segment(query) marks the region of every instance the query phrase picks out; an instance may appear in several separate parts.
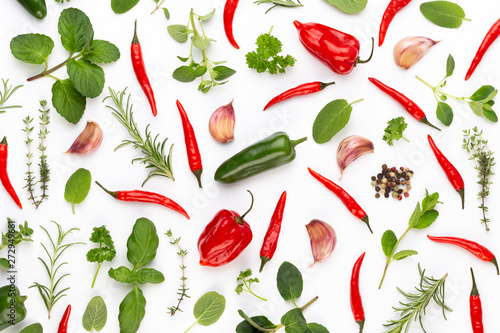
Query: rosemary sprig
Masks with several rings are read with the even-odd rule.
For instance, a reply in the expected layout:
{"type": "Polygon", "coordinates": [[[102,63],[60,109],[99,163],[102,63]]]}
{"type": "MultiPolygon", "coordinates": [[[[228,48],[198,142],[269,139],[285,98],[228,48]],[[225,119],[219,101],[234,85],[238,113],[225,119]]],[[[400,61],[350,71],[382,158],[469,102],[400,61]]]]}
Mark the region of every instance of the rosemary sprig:
{"type": "Polygon", "coordinates": [[[7,109],[20,108],[22,107],[19,105],[8,106],[4,106],[4,105],[14,92],[20,88],[24,86],[23,85],[19,85],[13,88],[12,89],[12,85],[8,87],[8,79],[6,80],[2,79],[3,87],[3,92],[0,92],[0,114],[5,113],[7,109]]]}
{"type": "Polygon", "coordinates": [[[301,1],[297,0],[297,3],[292,0],[257,0],[253,2],[259,5],[259,4],[268,3],[269,3],[273,5],[264,13],[266,14],[272,9],[278,6],[287,7],[299,7],[304,6],[299,2],[301,1]]]}
{"type": "Polygon", "coordinates": [[[65,232],[63,230],[61,226],[56,221],[50,221],[57,225],[58,232],[58,236],[55,242],[47,230],[42,226],[40,226],[46,233],[50,241],[52,248],[52,255],[48,250],[46,246],[42,243],[41,244],[48,257],[48,265],[46,261],[39,257],[38,258],[43,264],[49,277],[50,282],[50,286],[48,287],[37,282],[35,282],[29,288],[37,287],[48,312],[48,317],[50,320],[50,314],[53,307],[57,302],[60,299],[64,296],[66,296],[65,292],[70,289],[70,286],[59,291],[56,289],[62,279],[70,274],[66,273],[58,277],[57,274],[59,270],[62,266],[67,264],[67,262],[58,263],[58,261],[65,250],[71,246],[79,244],[86,245],[83,242],[63,243],[64,238],[71,232],[80,229],[76,228],[72,228],[65,232]]]}
{"type": "Polygon", "coordinates": [[[124,98],[126,87],[123,91],[115,92],[113,89],[109,88],[110,95],[103,99],[111,98],[117,108],[107,105],[106,107],[110,108],[114,117],[125,127],[133,140],[123,140],[121,144],[115,148],[115,151],[127,145],[131,145],[136,149],[140,149],[145,156],[133,159],[132,163],[138,160],[141,164],[145,164],[147,169],[150,170],[148,175],[142,184],[142,187],[152,176],[161,176],[169,178],[175,181],[171,165],[172,161],[172,157],[173,143],[170,148],[167,156],[165,153],[165,146],[168,139],[166,139],[162,142],[158,142],[159,133],[153,139],[150,131],[148,131],[149,125],[144,129],[145,137],[144,139],[133,117],[133,106],[130,102],[130,93],[124,106],[124,98]]]}
{"type": "Polygon", "coordinates": [[[410,326],[412,322],[418,320],[423,331],[426,332],[423,326],[422,318],[426,313],[426,307],[432,299],[436,304],[442,308],[443,317],[446,319],[445,310],[452,311],[445,303],[445,280],[448,274],[445,274],[440,280],[425,276],[425,270],[421,269],[420,264],[418,264],[418,268],[420,277],[420,282],[418,287],[415,287],[418,293],[409,293],[405,292],[399,288],[397,288],[409,301],[406,303],[400,301],[400,307],[392,307],[397,312],[401,312],[399,320],[388,320],[388,323],[383,325],[391,328],[384,333],[398,333],[403,332],[403,327],[405,333],[409,331],[410,326]]]}
{"type": "Polygon", "coordinates": [[[173,240],[170,243],[177,246],[180,251],[176,253],[181,257],[181,263],[180,267],[182,272],[182,277],[180,278],[181,282],[181,285],[177,293],[179,296],[177,305],[168,308],[168,313],[172,316],[178,311],[182,312],[180,305],[184,298],[191,298],[186,292],[190,289],[186,287],[186,282],[187,278],[185,275],[185,271],[186,267],[184,263],[184,257],[188,254],[187,250],[182,249],[179,243],[181,238],[177,238],[173,237],[171,230],[169,230],[164,234],[173,240]]]}

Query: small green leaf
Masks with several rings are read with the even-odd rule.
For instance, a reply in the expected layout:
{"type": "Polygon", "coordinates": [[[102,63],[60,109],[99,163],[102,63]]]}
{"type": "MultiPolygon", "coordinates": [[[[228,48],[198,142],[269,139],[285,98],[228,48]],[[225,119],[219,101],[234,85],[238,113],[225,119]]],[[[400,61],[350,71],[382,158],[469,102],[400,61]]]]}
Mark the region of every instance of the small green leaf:
{"type": "Polygon", "coordinates": [[[100,95],[104,87],[105,77],[103,69],[99,66],[91,63],[84,59],[75,60],[71,58],[67,63],[67,72],[73,85],[78,92],[83,96],[91,98],[94,98],[100,95]]]}
{"type": "Polygon", "coordinates": [[[498,118],[496,114],[493,110],[490,110],[483,108],[483,111],[484,117],[492,122],[498,122],[498,118]]]}
{"type": "Polygon", "coordinates": [[[82,322],[83,328],[89,332],[94,330],[101,331],[104,327],[106,323],[107,319],[107,308],[105,303],[101,296],[96,296],[90,300],[83,315],[82,322]]]}
{"type": "Polygon", "coordinates": [[[43,333],[43,328],[41,324],[39,323],[35,323],[26,327],[19,332],[22,333],[43,333]]]}
{"type": "Polygon", "coordinates": [[[462,22],[465,18],[465,13],[462,8],[458,5],[454,3],[447,1],[441,0],[436,1],[432,1],[420,4],[420,10],[425,17],[430,21],[435,24],[441,27],[448,28],[457,28],[461,26],[462,22]]]}
{"type": "Polygon", "coordinates": [[[409,220],[409,226],[410,228],[414,228],[418,223],[421,216],[421,209],[420,204],[418,201],[413,212],[409,220]]]}
{"type": "Polygon", "coordinates": [[[87,196],[91,186],[91,172],[83,168],[80,168],[73,173],[68,180],[65,187],[65,191],[64,196],[66,201],[72,204],[73,214],[74,212],[74,205],[78,204],[83,202],[87,196]]]}
{"type": "Polygon", "coordinates": [[[453,111],[451,107],[446,103],[442,102],[438,102],[436,113],[437,117],[444,125],[449,126],[450,126],[453,120],[453,111]]]}
{"type": "Polygon", "coordinates": [[[277,287],[280,294],[285,301],[292,300],[300,297],[303,289],[303,282],[302,275],[295,265],[285,261],[281,265],[278,271],[277,276],[277,287]]]}
{"type": "Polygon", "coordinates": [[[207,71],[207,67],[205,66],[199,66],[195,68],[193,73],[196,77],[200,77],[204,75],[207,71]]]}
{"type": "Polygon", "coordinates": [[[147,284],[145,283],[157,284],[162,283],[165,279],[164,275],[162,273],[155,269],[151,268],[144,268],[137,270],[137,271],[135,275],[135,281],[140,284],[147,284]]]}
{"type": "Polygon", "coordinates": [[[328,329],[325,327],[319,324],[315,323],[308,323],[307,326],[308,326],[308,330],[305,331],[305,333],[329,333],[328,329]]]}
{"type": "Polygon", "coordinates": [[[46,35],[30,33],[31,34],[24,34],[16,36],[11,40],[10,45],[11,52],[15,58],[21,61],[32,64],[43,64],[51,53],[54,46],[54,43],[52,39],[46,35]]]}
{"type": "Polygon", "coordinates": [[[280,321],[283,326],[285,326],[285,333],[305,333],[308,328],[307,323],[300,308],[296,308],[289,311],[282,316],[280,321]]]}
{"type": "Polygon", "coordinates": [[[189,57],[183,57],[177,56],[177,58],[183,62],[185,62],[189,60],[189,57]]]}
{"type": "Polygon", "coordinates": [[[435,207],[438,203],[442,203],[439,200],[439,194],[440,193],[436,192],[430,195],[426,189],[426,195],[424,199],[422,201],[422,213],[424,213],[435,208],[435,207]]]}
{"type": "Polygon", "coordinates": [[[213,71],[218,74],[214,77],[214,80],[218,81],[222,81],[225,80],[236,73],[236,71],[226,66],[219,65],[219,66],[214,66],[213,71]]]}
{"type": "Polygon", "coordinates": [[[450,53],[447,59],[446,72],[446,77],[448,77],[452,76],[455,68],[455,63],[454,59],[450,53]]]}
{"type": "Polygon", "coordinates": [[[397,242],[397,237],[393,231],[392,230],[388,230],[386,231],[385,231],[381,239],[382,248],[385,255],[388,257],[391,255],[397,242]]]}
{"type": "Polygon", "coordinates": [[[65,80],[57,80],[52,87],[52,103],[57,112],[69,122],[75,124],[80,120],[84,113],[86,104],[86,98],[79,93],[74,87],[72,82],[69,78],[65,80]]]}
{"type": "Polygon", "coordinates": [[[215,7],[211,12],[205,15],[201,16],[199,16],[199,19],[202,21],[206,21],[210,19],[215,13],[215,7]]]}
{"type": "Polygon", "coordinates": [[[181,82],[191,82],[195,80],[197,76],[195,74],[195,70],[192,68],[188,66],[181,66],[174,70],[174,71],[172,75],[174,79],[175,79],[181,82]]]}
{"type": "Polygon", "coordinates": [[[496,93],[491,97],[490,97],[496,90],[493,86],[489,85],[483,85],[469,98],[473,101],[483,101],[485,102],[495,97],[496,93]]]}
{"type": "Polygon", "coordinates": [[[110,268],[108,272],[108,275],[113,279],[119,282],[124,283],[130,283],[134,282],[135,278],[135,277],[130,269],[124,266],[121,266],[116,269],[110,268]]]}
{"type": "Polygon", "coordinates": [[[122,14],[130,10],[134,7],[136,6],[139,1],[140,0],[111,0],[111,7],[114,12],[118,14],[122,14]]]}
{"type": "Polygon", "coordinates": [[[210,41],[212,41],[212,39],[204,37],[200,38],[194,37],[193,35],[192,42],[193,46],[201,50],[207,50],[210,44],[210,41]]]}
{"type": "Polygon", "coordinates": [[[327,104],[319,113],[314,121],[312,134],[315,142],[320,144],[330,141],[333,137],[335,135],[346,126],[349,121],[352,110],[352,104],[358,102],[358,101],[349,104],[345,99],[337,99],[327,104]]]}
{"type": "Polygon", "coordinates": [[[177,41],[181,43],[187,42],[188,38],[188,30],[186,26],[185,25],[181,25],[175,24],[177,25],[169,25],[167,28],[168,33],[177,41]]]}
{"type": "Polygon", "coordinates": [[[163,7],[162,10],[163,8],[164,15],[167,20],[171,19],[170,18],[170,14],[167,8],[163,7]]]}
{"type": "Polygon", "coordinates": [[[89,48],[92,40],[94,32],[89,17],[82,11],[75,8],[68,8],[63,10],[59,18],[58,27],[58,31],[61,36],[61,42],[66,50],[72,53],[81,52],[85,48],[89,48]]]}
{"type": "Polygon", "coordinates": [[[85,55],[83,59],[87,60],[93,63],[110,63],[116,61],[120,58],[120,52],[118,48],[114,44],[104,40],[93,40],[90,44],[90,53],[85,55]]]}
{"type": "Polygon", "coordinates": [[[193,312],[195,317],[200,325],[204,326],[208,326],[215,323],[220,318],[223,313],[225,309],[225,299],[223,295],[221,295],[214,291],[206,293],[198,299],[194,306],[193,312]]]}
{"type": "Polygon", "coordinates": [[[128,294],[126,296],[119,306],[119,314],[118,316],[120,329],[120,333],[134,333],[138,331],[141,323],[145,315],[146,309],[146,300],[141,289],[136,285],[134,284],[132,291],[128,294]]]}
{"type": "MultiPolygon", "coordinates": [[[[255,316],[250,318],[250,320],[251,320],[260,327],[266,329],[273,329],[276,327],[267,317],[263,316],[255,316]]],[[[257,333],[261,332],[260,330],[253,326],[246,320],[240,322],[236,328],[236,332],[239,333],[257,333]]]]}
{"type": "Polygon", "coordinates": [[[352,14],[358,13],[364,10],[367,4],[368,0],[327,0],[328,2],[339,9],[345,13],[352,14]]]}
{"type": "Polygon", "coordinates": [[[413,228],[418,229],[424,229],[430,226],[436,220],[439,215],[439,212],[435,210],[430,210],[421,215],[421,216],[418,222],[413,228]]]}
{"type": "Polygon", "coordinates": [[[474,113],[476,115],[480,117],[482,117],[484,116],[483,111],[483,107],[481,103],[476,101],[470,101],[472,102],[468,102],[468,104],[471,109],[474,113]]]}
{"type": "Polygon", "coordinates": [[[401,260],[413,255],[417,255],[418,253],[417,251],[411,250],[403,250],[399,252],[395,254],[394,253],[393,259],[396,260],[401,260]]]}
{"type": "Polygon", "coordinates": [[[154,222],[146,218],[138,218],[134,224],[132,232],[127,241],[127,258],[131,264],[133,264],[135,269],[143,266],[149,263],[155,258],[157,249],[159,244],[159,240],[154,222]]]}
{"type": "Polygon", "coordinates": [[[10,262],[5,258],[0,258],[0,267],[7,269],[10,269],[11,267],[10,262]]]}

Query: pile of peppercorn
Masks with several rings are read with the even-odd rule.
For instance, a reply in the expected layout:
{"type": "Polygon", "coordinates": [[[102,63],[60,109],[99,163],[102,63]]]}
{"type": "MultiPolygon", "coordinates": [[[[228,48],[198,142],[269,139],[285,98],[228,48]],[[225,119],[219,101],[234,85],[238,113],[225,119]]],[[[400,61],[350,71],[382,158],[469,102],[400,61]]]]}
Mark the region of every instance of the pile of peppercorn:
{"type": "Polygon", "coordinates": [[[401,167],[398,169],[395,167],[389,168],[386,164],[382,164],[382,172],[376,175],[371,177],[372,182],[371,183],[375,188],[376,193],[374,197],[378,198],[382,195],[388,199],[392,191],[392,197],[401,201],[403,197],[409,197],[409,191],[411,188],[411,183],[410,179],[415,173],[407,167],[401,167]]]}

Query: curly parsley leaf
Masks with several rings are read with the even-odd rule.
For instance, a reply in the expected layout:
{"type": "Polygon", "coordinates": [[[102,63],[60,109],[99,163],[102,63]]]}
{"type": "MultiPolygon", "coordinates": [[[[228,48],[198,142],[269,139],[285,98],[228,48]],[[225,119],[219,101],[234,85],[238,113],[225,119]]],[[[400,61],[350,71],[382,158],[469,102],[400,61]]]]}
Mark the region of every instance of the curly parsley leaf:
{"type": "Polygon", "coordinates": [[[393,144],[393,140],[397,141],[402,138],[407,141],[409,142],[410,141],[403,137],[403,131],[407,128],[407,124],[405,121],[404,117],[397,117],[399,118],[394,118],[387,122],[388,126],[385,128],[384,132],[383,140],[387,141],[388,145],[392,146],[393,144]]]}
{"type": "Polygon", "coordinates": [[[245,291],[249,293],[262,300],[267,301],[267,300],[255,294],[251,289],[251,284],[254,283],[258,283],[260,282],[258,278],[251,278],[249,277],[253,274],[251,269],[247,269],[244,271],[240,271],[240,273],[237,279],[238,286],[235,290],[235,292],[239,295],[244,291],[245,291]]]}
{"type": "Polygon", "coordinates": [[[283,56],[278,54],[282,52],[282,42],[276,37],[271,35],[272,27],[269,33],[262,34],[257,38],[256,43],[257,47],[256,51],[248,52],[246,55],[246,62],[249,68],[256,69],[258,73],[268,72],[271,74],[284,73],[287,66],[293,67],[296,61],[296,59],[290,55],[283,56]]]}

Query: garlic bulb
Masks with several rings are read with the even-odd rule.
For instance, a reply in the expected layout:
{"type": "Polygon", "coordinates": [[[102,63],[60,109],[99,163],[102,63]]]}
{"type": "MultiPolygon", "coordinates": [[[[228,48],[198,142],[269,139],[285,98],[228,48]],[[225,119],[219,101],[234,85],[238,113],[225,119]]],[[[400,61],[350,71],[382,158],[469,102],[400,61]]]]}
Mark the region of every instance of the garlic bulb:
{"type": "Polygon", "coordinates": [[[416,36],[410,36],[402,39],[395,45],[393,53],[395,64],[405,69],[409,68],[417,62],[427,53],[430,48],[439,42],[426,37],[416,36]]]}
{"type": "Polygon", "coordinates": [[[95,122],[91,121],[87,121],[86,127],[82,132],[76,139],[66,153],[82,154],[86,154],[90,153],[94,151],[101,145],[103,134],[101,127],[95,122]]]}
{"type": "Polygon", "coordinates": [[[226,143],[230,141],[234,140],[234,136],[235,116],[234,109],[232,105],[233,101],[230,102],[230,103],[224,106],[218,108],[212,115],[209,122],[209,130],[213,138],[217,141],[222,143],[226,143]]]}
{"type": "Polygon", "coordinates": [[[314,261],[309,267],[313,265],[317,262],[321,262],[330,256],[336,245],[337,239],[336,234],[333,228],[327,223],[317,219],[313,219],[310,223],[305,226],[307,230],[310,238],[311,247],[314,259],[314,261]]]}
{"type": "Polygon", "coordinates": [[[373,142],[361,136],[353,135],[349,136],[342,140],[338,147],[337,152],[337,163],[341,173],[339,179],[341,179],[343,174],[344,169],[351,163],[361,156],[367,153],[374,153],[374,147],[373,142]]]}

